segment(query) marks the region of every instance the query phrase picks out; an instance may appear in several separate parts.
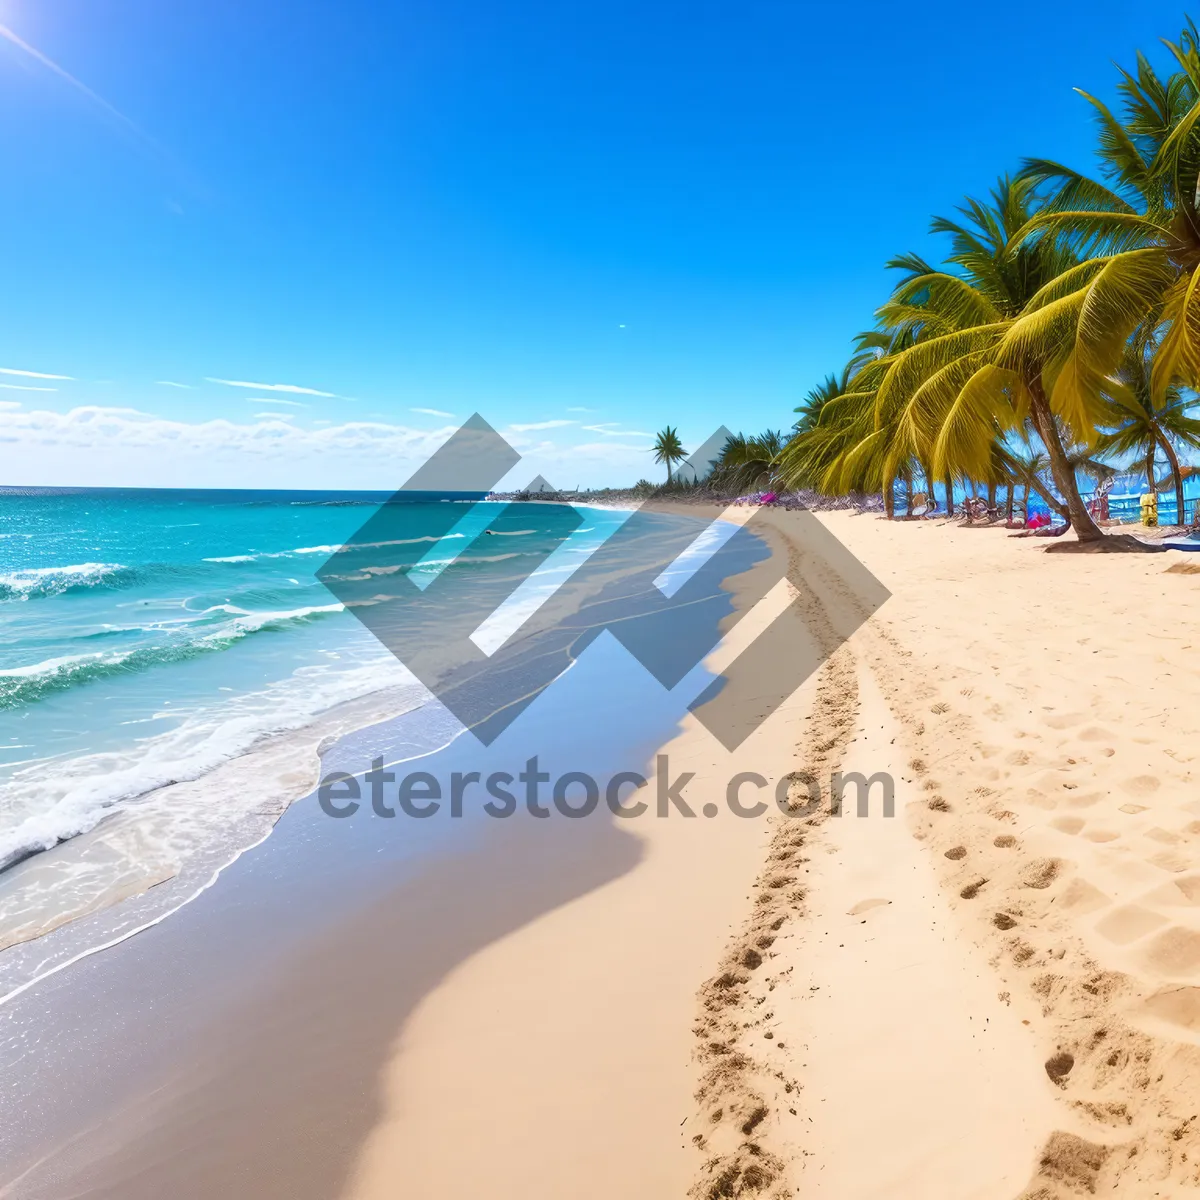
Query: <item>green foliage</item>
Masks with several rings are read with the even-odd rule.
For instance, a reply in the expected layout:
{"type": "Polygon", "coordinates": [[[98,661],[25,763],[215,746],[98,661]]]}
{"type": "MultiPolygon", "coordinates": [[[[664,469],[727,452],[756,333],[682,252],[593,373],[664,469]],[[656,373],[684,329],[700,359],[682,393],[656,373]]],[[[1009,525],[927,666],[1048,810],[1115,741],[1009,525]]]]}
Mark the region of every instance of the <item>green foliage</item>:
{"type": "Polygon", "coordinates": [[[746,492],[765,489],[770,486],[778,457],[784,445],[782,432],[769,430],[760,435],[748,437],[740,433],[729,438],[722,449],[709,480],[710,486],[723,491],[746,492]]]}
{"type": "Polygon", "coordinates": [[[1097,126],[1095,175],[1043,158],[1028,158],[1016,176],[1002,176],[986,198],[967,197],[952,217],[935,217],[931,230],[947,238],[947,254],[939,265],[907,253],[887,263],[900,279],[876,313],[875,328],[857,337],[852,361],[807,395],[789,442],[773,458],[773,478],[785,486],[814,487],[833,494],[890,487],[897,478],[958,479],[1040,485],[1047,469],[1080,536],[1099,536],[1080,499],[1075,473],[1086,465],[1094,477],[1110,457],[1163,450],[1174,464],[1176,448],[1200,448],[1200,423],[1188,415],[1190,389],[1200,388],[1200,35],[1190,20],[1177,41],[1165,43],[1178,69],[1161,77],[1140,53],[1132,70],[1120,69],[1115,107],[1083,92],[1097,126]]]}
{"type": "Polygon", "coordinates": [[[671,482],[673,464],[685,460],[687,455],[674,427],[668,426],[657,434],[655,442],[651,450],[655,462],[665,464],[667,469],[667,483],[671,482]]]}

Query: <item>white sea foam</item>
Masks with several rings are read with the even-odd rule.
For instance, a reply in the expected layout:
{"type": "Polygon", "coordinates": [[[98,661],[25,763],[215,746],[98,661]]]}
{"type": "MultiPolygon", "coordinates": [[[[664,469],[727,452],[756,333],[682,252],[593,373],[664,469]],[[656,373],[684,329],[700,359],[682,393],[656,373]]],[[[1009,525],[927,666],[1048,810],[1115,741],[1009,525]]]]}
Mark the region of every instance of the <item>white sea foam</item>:
{"type": "MultiPolygon", "coordinates": [[[[292,676],[258,692],[234,696],[221,703],[196,709],[169,731],[141,739],[121,749],[77,757],[15,771],[7,781],[0,804],[0,867],[91,830],[107,815],[169,785],[199,779],[222,763],[245,753],[265,737],[306,726],[319,713],[341,703],[391,687],[404,686],[419,692],[410,674],[392,657],[376,646],[364,662],[349,666],[342,658],[297,669],[292,676]]],[[[207,825],[237,816],[238,798],[222,797],[220,805],[202,814],[178,811],[163,835],[180,850],[188,843],[188,825],[207,825]]],[[[176,714],[156,714],[167,719],[176,714]]]]}
{"type": "Polygon", "coordinates": [[[112,575],[127,569],[120,564],[87,562],[83,563],[37,568],[27,568],[0,574],[0,599],[28,599],[32,597],[58,594],[72,587],[93,586],[106,582],[112,575]]]}

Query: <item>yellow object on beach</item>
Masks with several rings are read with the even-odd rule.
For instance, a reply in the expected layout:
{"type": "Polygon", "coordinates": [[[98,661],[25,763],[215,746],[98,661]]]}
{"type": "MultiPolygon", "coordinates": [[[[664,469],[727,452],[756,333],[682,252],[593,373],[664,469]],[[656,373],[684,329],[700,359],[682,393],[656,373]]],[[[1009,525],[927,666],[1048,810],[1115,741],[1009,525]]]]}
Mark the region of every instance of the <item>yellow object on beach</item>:
{"type": "Polygon", "coordinates": [[[1157,526],[1157,495],[1153,493],[1141,495],[1140,502],[1140,518],[1142,525],[1150,527],[1157,526]]]}

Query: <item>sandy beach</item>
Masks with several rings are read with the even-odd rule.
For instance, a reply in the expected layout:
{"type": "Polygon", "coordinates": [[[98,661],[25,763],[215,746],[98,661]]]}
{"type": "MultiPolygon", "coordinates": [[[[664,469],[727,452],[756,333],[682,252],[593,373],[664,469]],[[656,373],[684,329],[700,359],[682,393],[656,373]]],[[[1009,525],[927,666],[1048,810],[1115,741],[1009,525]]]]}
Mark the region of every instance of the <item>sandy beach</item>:
{"type": "MultiPolygon", "coordinates": [[[[1181,1196],[1198,1184],[1192,1073],[1200,1053],[1200,803],[1192,796],[1189,739],[1200,629],[1186,602],[1198,582],[1188,555],[1062,556],[996,528],[777,511],[758,525],[797,591],[787,616],[796,638],[839,649],[732,754],[690,715],[657,750],[687,782],[691,820],[672,807],[666,819],[514,824],[431,858],[424,874],[396,882],[393,850],[364,874],[375,831],[296,805],[275,836],[180,916],[62,974],[4,1014],[15,1033],[51,1013],[66,1054],[46,1045],[43,1077],[81,1080],[57,1143],[18,1163],[0,1186],[3,1197],[247,1195],[380,1200],[401,1191],[450,1197],[783,1196],[1040,1200],[1078,1195],[1181,1196]],[[751,771],[795,805],[807,798],[795,773],[822,781],[815,811],[735,816],[726,786],[751,771]],[[817,518],[892,594],[869,621],[810,525],[817,518]],[[133,1026],[96,1024],[94,998],[124,994],[158,1013],[135,1041],[155,1065],[128,1056],[133,1026]],[[881,782],[831,814],[832,772],[892,779],[892,814],[881,782]],[[287,904],[302,878],[313,880],[303,904],[287,904]]],[[[719,672],[774,615],[760,605],[733,630],[708,665],[719,672]]],[[[619,678],[610,693],[609,758],[631,738],[621,727],[619,678]]],[[[24,1074],[11,1080],[26,1119],[40,1096],[24,1074]]],[[[737,607],[749,609],[748,575],[730,581],[737,607]]],[[[572,671],[577,700],[595,685],[572,671]]],[[[743,782],[739,799],[751,805],[760,787],[743,782]]],[[[550,715],[529,737],[556,736],[550,715]]]]}
{"type": "MultiPolygon", "coordinates": [[[[1062,557],[993,529],[832,514],[820,518],[887,586],[893,598],[756,737],[757,758],[895,775],[897,815],[755,822],[647,823],[647,851],[631,872],[487,947],[430,993],[399,1036],[380,1082],[386,1115],[365,1144],[346,1198],[389,1196],[400,1181],[432,1194],[537,1196],[770,1195],[1045,1198],[1094,1192],[1133,1197],[1182,1194],[1198,1182],[1194,1107],[1200,920],[1195,915],[1200,806],[1189,788],[1194,683],[1187,656],[1200,657],[1200,628],[1186,605],[1195,583],[1187,555],[1062,557]]],[[[801,554],[798,574],[830,613],[845,599],[835,578],[801,554]]],[[[703,757],[692,729],[671,750],[703,757]]],[[[772,518],[785,545],[793,516],[772,518]]]]}
{"type": "Polygon", "coordinates": [[[1036,29],[961,5],[419,4],[11,2],[0,13],[9,310],[0,355],[0,1200],[1200,1200],[1200,78],[1200,23],[1176,8],[1105,0],[1039,6],[1036,29]],[[977,43],[1003,64],[1003,85],[980,88],[977,43]],[[881,95],[906,119],[880,136],[881,95]]]}

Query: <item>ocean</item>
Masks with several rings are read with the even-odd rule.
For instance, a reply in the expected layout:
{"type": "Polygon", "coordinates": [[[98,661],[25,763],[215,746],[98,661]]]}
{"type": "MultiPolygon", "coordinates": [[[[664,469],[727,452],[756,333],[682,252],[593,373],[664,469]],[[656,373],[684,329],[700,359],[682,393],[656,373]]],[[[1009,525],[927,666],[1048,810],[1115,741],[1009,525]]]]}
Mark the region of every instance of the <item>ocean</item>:
{"type": "MultiPolygon", "coordinates": [[[[0,1073],[6,1081],[0,1152],[27,1186],[70,1192],[73,1169],[102,1159],[124,1117],[148,1110],[170,1121],[184,1079],[187,1139],[224,1122],[255,1129],[253,1086],[204,1090],[230,1014],[265,999],[271,1029],[251,1020],[251,1043],[277,1044],[275,1019],[286,1011],[300,1062],[322,1057],[339,1021],[378,1012],[393,1026],[440,975],[482,943],[631,869],[645,849],[634,828],[599,804],[593,820],[535,819],[521,808],[513,821],[490,819],[477,785],[459,814],[452,801],[430,820],[379,810],[368,798],[342,821],[317,801],[317,776],[386,763],[394,779],[415,770],[442,784],[538,769],[540,780],[572,780],[571,802],[633,770],[649,781],[647,816],[663,812],[663,784],[692,778],[658,755],[715,679],[704,656],[735,609],[726,580],[772,559],[759,536],[712,524],[713,509],[640,513],[589,506],[481,503],[428,495],[389,505],[382,494],[9,490],[0,493],[0,872],[0,1073]],[[281,982],[318,947],[317,971],[340,987],[340,947],[366,947],[369,991],[386,995],[296,1024],[314,990],[281,982]],[[408,638],[400,656],[434,686],[439,700],[366,630],[356,613],[408,638]],[[428,671],[446,665],[448,687],[428,671]],[[656,642],[678,652],[664,662],[656,642]]],[[[320,1092],[344,1118],[372,1102],[354,1070],[320,1092]]],[[[234,1041],[236,1060],[256,1076],[254,1051],[234,1041]]]]}
{"type": "MultiPolygon", "coordinates": [[[[51,966],[161,918],[209,885],[224,867],[268,835],[282,811],[315,783],[316,746],[401,713],[409,718],[388,728],[390,758],[424,755],[453,739],[462,728],[314,575],[378,509],[388,494],[48,489],[0,490],[0,996],[51,966]]],[[[434,574],[445,565],[430,549],[458,537],[465,547],[455,564],[487,572],[494,564],[548,549],[538,528],[507,540],[504,555],[487,554],[464,532],[435,537],[426,530],[444,527],[447,497],[427,497],[388,507],[389,565],[434,574]]]]}
{"type": "MultiPolygon", "coordinates": [[[[0,1003],[76,960],[163,920],[208,889],[236,859],[263,842],[292,803],[312,794],[320,771],[363,771],[378,754],[393,765],[433,754],[455,742],[468,723],[486,743],[577,659],[637,591],[636,578],[664,544],[682,551],[657,582],[668,596],[724,543],[701,515],[642,514],[637,531],[613,557],[608,548],[631,510],[588,506],[510,505],[459,496],[371,493],[0,488],[0,1003]],[[451,670],[443,705],[355,616],[400,624],[409,641],[401,656],[428,680],[430,664],[451,670]],[[465,633],[485,658],[505,647],[499,690],[461,673],[457,637],[465,633]],[[581,606],[561,625],[543,602],[572,593],[581,606]],[[454,612],[431,582],[446,570],[456,572],[454,612]],[[574,574],[603,545],[605,566],[574,574]],[[549,620],[549,639],[533,632],[549,620]]],[[[758,538],[728,552],[673,620],[715,624],[731,609],[721,581],[767,553],[758,538]]],[[[712,677],[699,665],[665,702],[679,715],[712,677]]],[[[629,715],[648,719],[661,687],[640,666],[642,698],[629,715]]],[[[581,730],[551,740],[564,749],[589,743],[581,730]]],[[[615,642],[596,662],[630,657],[615,642]]]]}

